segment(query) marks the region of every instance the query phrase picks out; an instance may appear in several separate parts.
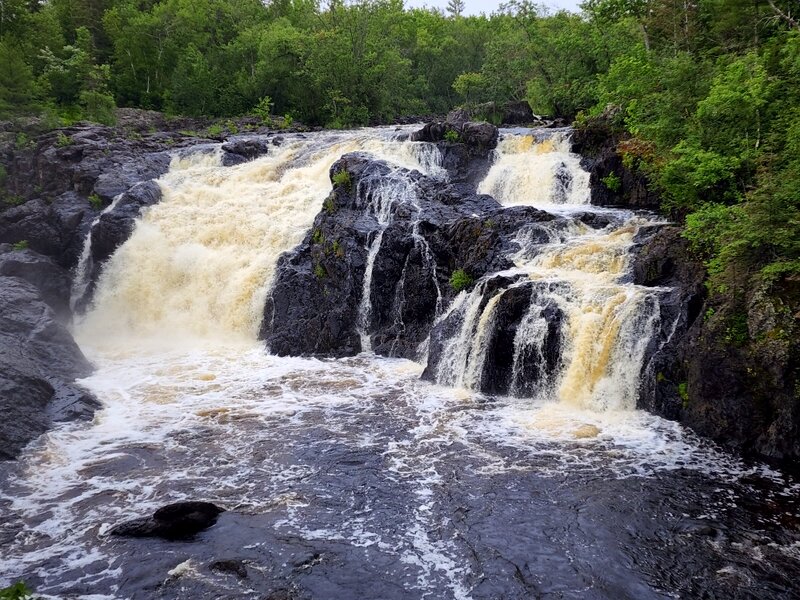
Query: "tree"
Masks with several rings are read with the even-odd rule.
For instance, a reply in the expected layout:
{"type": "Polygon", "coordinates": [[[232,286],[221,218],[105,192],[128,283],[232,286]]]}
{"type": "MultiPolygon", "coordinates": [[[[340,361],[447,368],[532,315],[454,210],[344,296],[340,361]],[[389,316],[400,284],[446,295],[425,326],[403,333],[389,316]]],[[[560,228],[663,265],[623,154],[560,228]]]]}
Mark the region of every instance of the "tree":
{"type": "Polygon", "coordinates": [[[465,5],[464,0],[448,0],[448,4],[446,8],[447,13],[454,17],[461,17],[465,9],[465,5]]]}

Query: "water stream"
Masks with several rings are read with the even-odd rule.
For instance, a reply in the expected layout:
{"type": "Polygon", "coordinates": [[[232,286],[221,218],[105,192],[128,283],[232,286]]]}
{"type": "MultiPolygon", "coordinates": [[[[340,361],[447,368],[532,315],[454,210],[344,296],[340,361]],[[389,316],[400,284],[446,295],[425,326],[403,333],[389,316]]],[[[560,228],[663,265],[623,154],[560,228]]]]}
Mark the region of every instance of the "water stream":
{"type": "MultiPolygon", "coordinates": [[[[589,207],[588,176],[569,150],[567,132],[506,132],[481,189],[506,205],[529,204],[566,216],[556,225],[534,223],[520,231],[506,287],[491,288],[493,273],[440,309],[440,319],[461,318],[435,385],[419,380],[424,364],[366,354],[344,359],[275,358],[255,339],[278,256],[303,240],[330,189],[329,168],[343,153],[361,149],[396,165],[443,177],[432,146],[399,140],[391,128],[291,137],[264,157],[236,167],[221,167],[216,153],[178,157],[160,183],[164,200],[145,211],[132,236],[105,265],[92,308],[76,325],[75,336],[98,370],[82,382],[104,402],[93,423],[60,426],[30,446],[21,459],[0,472],[0,586],[22,577],[47,598],[493,599],[498,598],[788,598],[800,593],[795,575],[800,564],[800,512],[797,483],[779,472],[735,459],[675,424],[634,409],[647,340],[659,321],[659,290],[629,283],[630,251],[637,229],[654,221],[650,216],[589,207]],[[131,540],[108,536],[111,525],[181,499],[207,499],[227,508],[216,525],[191,541],[131,540]],[[513,395],[496,397],[477,392],[497,306],[513,286],[529,288],[532,299],[508,351],[513,355],[513,395]],[[575,215],[587,211],[604,215],[606,227],[589,228],[575,215]],[[221,560],[243,565],[245,577],[219,567],[221,560]]],[[[366,276],[360,325],[368,346],[370,279],[366,276]]],[[[382,240],[379,233],[370,243],[372,260],[382,240]]]]}

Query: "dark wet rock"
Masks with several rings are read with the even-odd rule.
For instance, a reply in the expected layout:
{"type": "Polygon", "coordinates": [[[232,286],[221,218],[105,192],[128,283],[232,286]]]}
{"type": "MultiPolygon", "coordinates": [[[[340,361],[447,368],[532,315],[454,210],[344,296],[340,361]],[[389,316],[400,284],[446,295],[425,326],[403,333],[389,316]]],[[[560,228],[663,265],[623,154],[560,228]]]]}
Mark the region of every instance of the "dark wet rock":
{"type": "Polygon", "coordinates": [[[480,152],[484,153],[495,148],[497,144],[499,133],[497,127],[489,123],[483,122],[475,122],[456,120],[457,121],[434,122],[426,124],[422,129],[411,135],[412,141],[418,141],[434,143],[447,141],[448,132],[454,132],[457,136],[457,143],[464,144],[475,152],[480,152]]]}
{"type": "Polygon", "coordinates": [[[253,160],[268,153],[271,147],[279,146],[282,142],[282,137],[278,136],[270,138],[262,137],[236,139],[228,142],[222,145],[223,154],[222,163],[225,166],[230,166],[253,160]]]}
{"type": "Polygon", "coordinates": [[[209,502],[187,501],[168,505],[156,510],[152,516],[127,521],[113,527],[109,533],[116,536],[141,538],[148,537],[157,537],[169,540],[182,540],[190,538],[215,524],[218,517],[225,510],[209,502]]]}
{"type": "Polygon", "coordinates": [[[67,322],[70,317],[70,309],[69,302],[70,298],[71,280],[69,273],[52,259],[29,249],[19,250],[14,250],[11,245],[0,245],[0,276],[16,277],[32,284],[38,290],[40,298],[55,312],[57,318],[62,322],[67,322]]]}
{"type": "Polygon", "coordinates": [[[91,227],[91,247],[85,268],[85,286],[83,294],[75,299],[75,310],[81,313],[91,300],[97,283],[105,263],[112,255],[130,236],[143,209],[159,202],[162,196],[160,186],[154,181],[147,181],[136,185],[119,197],[113,208],[101,214],[97,220],[91,227]]]}
{"type": "Polygon", "coordinates": [[[638,161],[635,155],[645,150],[629,143],[629,136],[615,127],[609,117],[600,117],[589,122],[574,131],[571,139],[573,151],[582,156],[582,165],[590,174],[590,185],[592,197],[592,204],[600,206],[615,206],[636,209],[658,210],[660,206],[660,197],[653,191],[647,176],[637,167],[638,161]],[[627,153],[629,160],[623,160],[627,153]]]}
{"type": "Polygon", "coordinates": [[[800,457],[800,406],[796,398],[799,346],[797,337],[789,334],[794,326],[793,312],[772,296],[752,290],[745,304],[726,297],[707,297],[704,268],[691,252],[678,227],[663,227],[654,232],[645,232],[634,263],[635,283],[671,288],[661,300],[661,328],[647,373],[642,383],[640,406],[669,418],[679,420],[697,432],[737,451],[786,462],[796,462],[800,457]]]}
{"type": "Polygon", "coordinates": [[[296,249],[280,258],[260,334],[272,352],[282,355],[346,356],[362,351],[359,317],[370,250],[375,249],[365,324],[373,351],[382,355],[417,358],[437,315],[456,295],[449,282],[452,272],[462,269],[476,281],[483,275],[512,267],[509,255],[518,248],[514,238],[520,229],[554,221],[556,217],[531,207],[502,208],[492,197],[467,193],[462,189],[412,171],[397,170],[362,153],[348,154],[332,166],[331,175],[347,171],[350,183],[336,184],[305,240],[296,249]],[[381,202],[392,203],[383,213],[377,209],[381,202]]]}
{"type": "Polygon", "coordinates": [[[510,126],[526,126],[541,125],[547,122],[543,117],[534,114],[527,101],[510,101],[502,103],[492,102],[481,103],[468,108],[460,108],[450,112],[445,120],[452,122],[483,121],[510,126]]]}
{"type": "Polygon", "coordinates": [[[215,573],[225,575],[232,575],[237,577],[240,579],[246,579],[248,575],[246,566],[242,560],[229,559],[227,560],[219,560],[214,562],[209,565],[210,570],[215,573]]]}
{"type": "Polygon", "coordinates": [[[3,416],[0,426],[0,459],[15,458],[22,447],[45,431],[56,421],[90,417],[97,404],[93,397],[73,383],[75,379],[91,374],[91,367],[65,327],[45,301],[36,285],[16,277],[0,276],[0,412],[3,416]]]}

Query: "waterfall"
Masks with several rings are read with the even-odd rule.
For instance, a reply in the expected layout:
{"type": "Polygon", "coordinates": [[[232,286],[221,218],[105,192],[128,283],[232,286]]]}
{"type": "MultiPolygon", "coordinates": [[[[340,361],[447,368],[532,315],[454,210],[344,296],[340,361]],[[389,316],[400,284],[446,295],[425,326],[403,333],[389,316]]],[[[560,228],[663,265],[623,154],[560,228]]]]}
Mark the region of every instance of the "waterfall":
{"type": "Polygon", "coordinates": [[[478,190],[490,194],[506,205],[531,205],[557,211],[565,221],[537,223],[521,229],[516,239],[517,250],[511,256],[516,269],[506,274],[488,274],[478,282],[470,294],[461,293],[443,317],[452,321],[448,327],[441,326],[445,336],[434,377],[440,384],[480,390],[486,387],[483,376],[488,351],[497,334],[495,322],[507,289],[530,289],[528,308],[515,325],[507,390],[511,395],[535,397],[593,410],[634,409],[647,345],[660,323],[659,290],[629,283],[631,251],[637,231],[651,222],[628,212],[591,208],[587,173],[581,168],[579,157],[570,153],[568,133],[559,131],[548,135],[535,132],[527,135],[506,135],[501,139],[492,167],[478,190]],[[594,228],[583,223],[578,213],[593,211],[606,217],[607,226],[594,228]],[[507,283],[496,284],[498,275],[512,276],[507,283]]]}
{"type": "Polygon", "coordinates": [[[504,205],[530,205],[544,207],[555,204],[588,204],[590,198],[589,175],[580,165],[580,156],[570,151],[569,130],[537,130],[524,135],[504,134],[499,142],[491,169],[480,185],[478,191],[493,196],[504,205]]]}
{"type": "MultiPolygon", "coordinates": [[[[232,167],[221,167],[219,146],[214,152],[183,153],[173,158],[169,172],[157,181],[162,191],[162,202],[143,211],[130,238],[116,251],[103,268],[92,307],[77,325],[77,335],[84,344],[102,344],[111,334],[137,340],[147,339],[172,344],[185,340],[212,339],[256,340],[264,305],[279,256],[297,245],[304,237],[331,188],[328,169],[345,153],[362,150],[407,169],[433,170],[432,176],[439,176],[436,154],[420,143],[394,141],[392,133],[376,132],[348,132],[323,134],[310,139],[300,136],[287,136],[284,143],[262,158],[232,167]]],[[[396,187],[372,193],[374,214],[382,223],[388,221],[396,187]]]]}

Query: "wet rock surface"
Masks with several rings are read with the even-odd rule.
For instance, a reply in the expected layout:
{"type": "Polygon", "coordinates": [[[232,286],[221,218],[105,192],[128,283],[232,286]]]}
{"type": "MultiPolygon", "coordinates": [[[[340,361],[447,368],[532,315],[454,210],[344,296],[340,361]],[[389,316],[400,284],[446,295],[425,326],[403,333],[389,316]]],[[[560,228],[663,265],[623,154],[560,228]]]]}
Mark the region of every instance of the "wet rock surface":
{"type": "MultiPolygon", "coordinates": [[[[168,540],[182,540],[190,538],[214,525],[218,517],[225,510],[212,503],[197,501],[186,501],[167,505],[155,511],[152,516],[128,521],[115,526],[109,531],[110,535],[125,537],[144,538],[151,537],[162,538],[168,540]]],[[[218,570],[225,570],[226,564],[216,564],[218,570]]],[[[227,565],[229,572],[231,567],[227,565]]]]}
{"type": "Polygon", "coordinates": [[[784,333],[793,329],[792,314],[767,294],[752,293],[747,305],[706,295],[704,267],[691,252],[678,227],[663,227],[647,235],[633,265],[636,283],[672,288],[662,302],[662,330],[655,344],[640,398],[641,407],[681,423],[735,451],[792,464],[800,458],[800,405],[797,400],[798,341],[784,333]]]}
{"type": "MultiPolygon", "coordinates": [[[[89,375],[92,368],[54,311],[45,301],[41,292],[35,285],[17,277],[0,276],[0,404],[0,459],[14,459],[24,446],[46,430],[56,421],[90,417],[97,404],[93,397],[73,383],[75,379],[89,375]]],[[[20,259],[31,260],[30,254],[26,253],[20,259]]],[[[7,265],[12,264],[9,258],[0,264],[7,265]]]]}
{"type": "Polygon", "coordinates": [[[413,172],[394,170],[387,164],[364,154],[348,154],[331,167],[332,180],[340,173],[348,173],[348,183],[337,183],[302,245],[279,260],[276,278],[267,302],[261,335],[272,352],[281,355],[348,356],[363,350],[359,333],[367,333],[372,349],[380,355],[417,358],[438,313],[456,294],[449,281],[453,272],[460,269],[476,280],[485,274],[511,267],[509,253],[515,248],[514,235],[524,224],[553,221],[554,216],[531,207],[502,208],[492,197],[465,193],[461,188],[413,172]],[[365,276],[371,278],[367,292],[368,315],[364,316],[365,276]]]}
{"type": "Polygon", "coordinates": [[[647,151],[632,144],[625,146],[626,138],[612,126],[608,116],[602,116],[573,131],[572,139],[573,151],[581,155],[584,168],[590,173],[590,183],[592,194],[592,204],[599,206],[610,206],[657,211],[660,209],[660,197],[653,191],[647,176],[636,167],[638,163],[637,153],[647,151]]]}

